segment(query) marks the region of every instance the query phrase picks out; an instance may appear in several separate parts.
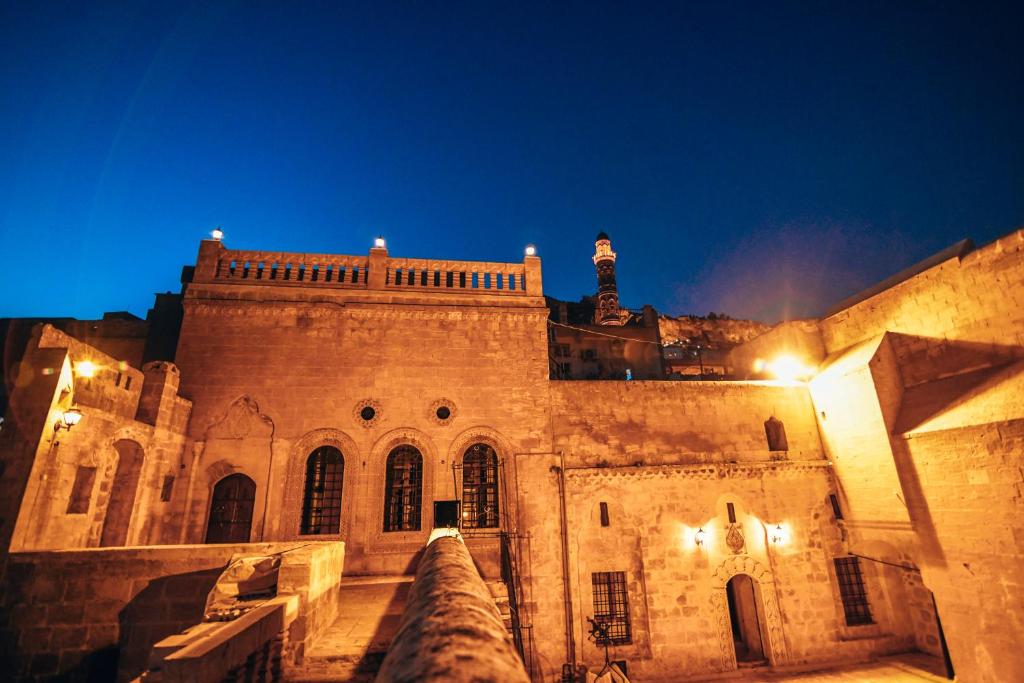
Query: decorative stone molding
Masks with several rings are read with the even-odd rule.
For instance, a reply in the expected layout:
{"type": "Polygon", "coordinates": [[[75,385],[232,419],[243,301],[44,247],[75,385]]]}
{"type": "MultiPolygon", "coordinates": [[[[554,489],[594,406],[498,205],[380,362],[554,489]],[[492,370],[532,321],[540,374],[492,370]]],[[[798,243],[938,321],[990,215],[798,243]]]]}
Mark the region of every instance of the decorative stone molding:
{"type": "Polygon", "coordinates": [[[726,597],[726,586],[729,580],[736,575],[745,574],[755,581],[755,597],[760,603],[761,611],[760,616],[764,617],[764,631],[767,636],[765,647],[765,655],[773,666],[785,664],[788,660],[779,605],[772,572],[759,562],[749,555],[734,555],[725,559],[717,568],[713,574],[711,584],[712,588],[711,607],[718,620],[720,657],[723,671],[734,671],[737,667],[728,607],[726,597]]]}
{"type": "Polygon", "coordinates": [[[282,533],[285,538],[327,540],[343,539],[348,537],[353,513],[353,501],[356,495],[356,483],[361,459],[355,441],[341,430],[333,428],[320,428],[308,432],[295,442],[289,450],[282,514],[282,533]],[[333,446],[341,452],[344,466],[341,519],[338,534],[301,535],[300,531],[305,485],[306,464],[310,453],[322,446],[333,446]]]}
{"type": "Polygon", "coordinates": [[[737,523],[731,523],[726,534],[726,544],[734,554],[739,554],[743,552],[745,548],[745,540],[743,535],[741,526],[737,523]]]}
{"type": "Polygon", "coordinates": [[[504,460],[511,457],[514,452],[511,442],[498,431],[486,426],[477,426],[466,429],[454,438],[448,450],[448,462],[454,464],[461,464],[465,451],[472,445],[476,443],[485,443],[495,449],[499,459],[499,477],[502,469],[500,465],[504,460]]]}
{"type": "Polygon", "coordinates": [[[428,414],[429,419],[438,424],[444,426],[450,424],[455,418],[457,414],[457,407],[454,402],[446,398],[440,398],[431,404],[428,414]],[[443,417],[444,413],[443,409],[447,409],[447,416],[443,417]]]}
{"type": "Polygon", "coordinates": [[[366,543],[369,552],[414,552],[420,550],[429,536],[433,513],[435,470],[438,460],[438,451],[429,436],[414,428],[400,428],[389,431],[379,438],[372,448],[368,460],[368,525],[366,531],[366,543]],[[383,532],[383,512],[385,496],[385,480],[387,457],[394,448],[404,444],[412,445],[419,450],[423,460],[421,508],[421,527],[419,531],[399,532],[383,532]]]}
{"type": "Polygon", "coordinates": [[[566,469],[566,476],[572,478],[615,478],[622,477],[648,479],[677,477],[701,480],[744,479],[759,478],[764,475],[782,477],[816,475],[826,474],[830,466],[829,461],[772,461],[752,463],[721,463],[646,465],[641,466],[629,464],[610,466],[571,467],[566,469]]]}
{"type": "Polygon", "coordinates": [[[357,423],[366,428],[370,428],[380,424],[383,418],[383,412],[379,401],[372,399],[364,399],[356,404],[353,410],[353,417],[357,423]]]}

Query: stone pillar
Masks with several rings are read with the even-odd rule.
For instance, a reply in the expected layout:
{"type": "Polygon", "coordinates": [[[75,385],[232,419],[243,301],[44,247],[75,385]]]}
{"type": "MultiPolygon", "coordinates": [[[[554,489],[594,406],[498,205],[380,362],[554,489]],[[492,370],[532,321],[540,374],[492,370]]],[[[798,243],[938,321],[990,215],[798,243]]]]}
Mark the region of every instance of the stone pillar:
{"type": "Polygon", "coordinates": [[[526,284],[526,294],[529,296],[543,296],[542,278],[541,269],[541,259],[537,256],[525,256],[524,261],[526,284]]]}
{"type": "Polygon", "coordinates": [[[193,278],[195,282],[211,282],[215,279],[217,263],[225,249],[221,240],[206,239],[201,241],[199,253],[193,278]]]}
{"type": "MultiPolygon", "coordinates": [[[[173,410],[173,400],[177,395],[180,379],[179,369],[172,363],[165,361],[152,361],[143,366],[144,379],[136,416],[136,420],[152,425],[157,425],[161,410],[165,408],[173,410]]],[[[170,411],[164,417],[163,424],[170,416],[170,411]]]]}
{"type": "Polygon", "coordinates": [[[510,635],[506,630],[492,596],[475,568],[471,556],[459,537],[441,537],[430,543],[425,549],[409,594],[401,625],[380,668],[376,681],[383,683],[395,683],[407,681],[494,681],[528,683],[529,679],[510,635]]]}
{"type": "Polygon", "coordinates": [[[372,247],[369,254],[367,288],[381,290],[385,288],[387,281],[387,268],[388,252],[386,247],[372,247]]]}

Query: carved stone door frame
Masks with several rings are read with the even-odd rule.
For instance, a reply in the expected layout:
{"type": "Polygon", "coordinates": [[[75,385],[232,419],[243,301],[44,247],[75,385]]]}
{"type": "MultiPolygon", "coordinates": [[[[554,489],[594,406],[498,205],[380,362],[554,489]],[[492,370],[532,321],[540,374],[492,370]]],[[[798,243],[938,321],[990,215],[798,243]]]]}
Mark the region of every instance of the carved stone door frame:
{"type": "Polygon", "coordinates": [[[786,663],[788,659],[773,573],[761,563],[749,555],[733,555],[722,561],[712,575],[711,607],[718,621],[720,658],[722,671],[732,671],[738,669],[726,593],[726,585],[734,576],[742,574],[750,576],[755,585],[755,598],[759,603],[759,616],[763,617],[762,637],[765,656],[771,665],[776,666],[786,663]]]}

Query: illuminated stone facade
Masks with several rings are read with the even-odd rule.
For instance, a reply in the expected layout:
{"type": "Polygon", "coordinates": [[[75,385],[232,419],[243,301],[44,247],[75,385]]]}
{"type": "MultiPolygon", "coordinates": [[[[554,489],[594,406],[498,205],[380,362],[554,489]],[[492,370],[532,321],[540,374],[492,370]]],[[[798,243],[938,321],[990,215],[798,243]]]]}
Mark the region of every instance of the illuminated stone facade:
{"type": "MultiPolygon", "coordinates": [[[[259,552],[311,542],[342,542],[345,578],[412,575],[443,502],[461,499],[465,544],[488,587],[505,583],[514,633],[534,680],[556,681],[579,665],[600,671],[605,649],[589,637],[591,617],[611,629],[609,652],[637,681],[699,678],[750,666],[812,668],[913,651],[944,657],[935,604],[959,681],[1003,681],[1024,679],[1024,659],[1013,645],[1023,637],[1024,493],[1024,231],[978,249],[962,246],[817,320],[782,325],[734,349],[729,364],[747,369],[754,360],[792,352],[818,367],[811,382],[551,380],[548,308],[535,255],[514,264],[395,259],[381,246],[362,256],[235,251],[205,240],[182,295],[180,336],[173,356],[144,363],[146,342],[84,341],[51,325],[37,325],[4,371],[8,405],[0,441],[5,586],[1,606],[6,669],[21,678],[118,670],[124,678],[142,673],[149,646],[187,626],[212,572],[239,547],[259,552]],[[54,576],[64,562],[90,568],[71,584],[54,576]],[[54,429],[72,405],[83,413],[77,427],[54,429]],[[312,510],[332,522],[307,535],[312,510]],[[91,378],[80,372],[84,360],[97,367],[91,378]],[[194,567],[204,581],[181,579],[194,567]],[[179,588],[151,588],[165,578],[179,588]],[[211,537],[233,544],[205,546],[211,537]]],[[[310,572],[319,596],[342,595],[340,606],[314,611],[279,647],[283,677],[297,677],[336,613],[347,616],[338,550],[310,572]]],[[[612,324],[602,331],[623,335],[630,326],[612,324]]]]}

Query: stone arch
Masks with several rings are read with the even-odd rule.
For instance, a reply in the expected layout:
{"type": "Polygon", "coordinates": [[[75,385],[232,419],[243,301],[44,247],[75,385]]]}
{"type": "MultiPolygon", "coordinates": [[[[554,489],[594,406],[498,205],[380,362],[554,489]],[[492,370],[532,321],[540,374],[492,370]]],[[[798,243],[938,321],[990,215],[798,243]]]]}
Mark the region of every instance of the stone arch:
{"type": "Polygon", "coordinates": [[[760,603],[764,615],[765,655],[773,666],[784,664],[788,660],[778,599],[772,572],[761,563],[749,555],[735,555],[727,558],[718,565],[711,578],[711,608],[718,621],[720,658],[723,671],[734,670],[738,667],[733,647],[729,611],[726,596],[726,583],[736,575],[745,574],[754,580],[755,594],[760,603]]]}
{"type": "Polygon", "coordinates": [[[295,442],[289,451],[282,516],[283,526],[281,534],[285,539],[312,538],[323,540],[347,538],[352,517],[354,495],[356,490],[356,479],[361,461],[360,454],[355,442],[350,436],[341,430],[333,428],[319,428],[306,433],[295,442]],[[314,536],[301,536],[300,531],[307,459],[312,452],[322,446],[333,446],[341,452],[345,465],[342,493],[342,513],[339,534],[322,534],[314,536]]]}
{"type": "MultiPolygon", "coordinates": [[[[462,466],[466,452],[474,445],[480,443],[487,445],[495,451],[498,461],[497,471],[498,479],[497,483],[499,516],[499,527],[508,528],[513,507],[509,503],[507,493],[511,487],[507,486],[507,471],[505,464],[511,462],[514,451],[511,442],[498,431],[486,426],[475,426],[465,430],[455,437],[449,448],[448,455],[448,462],[453,466],[462,466]]],[[[460,491],[463,485],[461,481],[457,483],[460,491]]],[[[460,497],[456,491],[456,497],[460,497]]]]}
{"type": "Polygon", "coordinates": [[[105,547],[126,545],[129,537],[129,533],[135,510],[139,508],[137,499],[141,483],[145,456],[143,446],[135,439],[117,439],[112,446],[118,455],[109,489],[110,492],[105,509],[101,534],[100,545],[105,547]]]}
{"type": "Polygon", "coordinates": [[[438,464],[438,450],[428,435],[414,428],[398,428],[385,433],[372,446],[368,460],[370,523],[367,530],[367,543],[375,545],[385,545],[394,550],[419,550],[430,533],[435,495],[435,482],[438,464]],[[399,445],[410,445],[419,450],[423,461],[421,504],[421,528],[417,531],[403,531],[383,532],[385,494],[385,473],[388,454],[399,445]]]}

